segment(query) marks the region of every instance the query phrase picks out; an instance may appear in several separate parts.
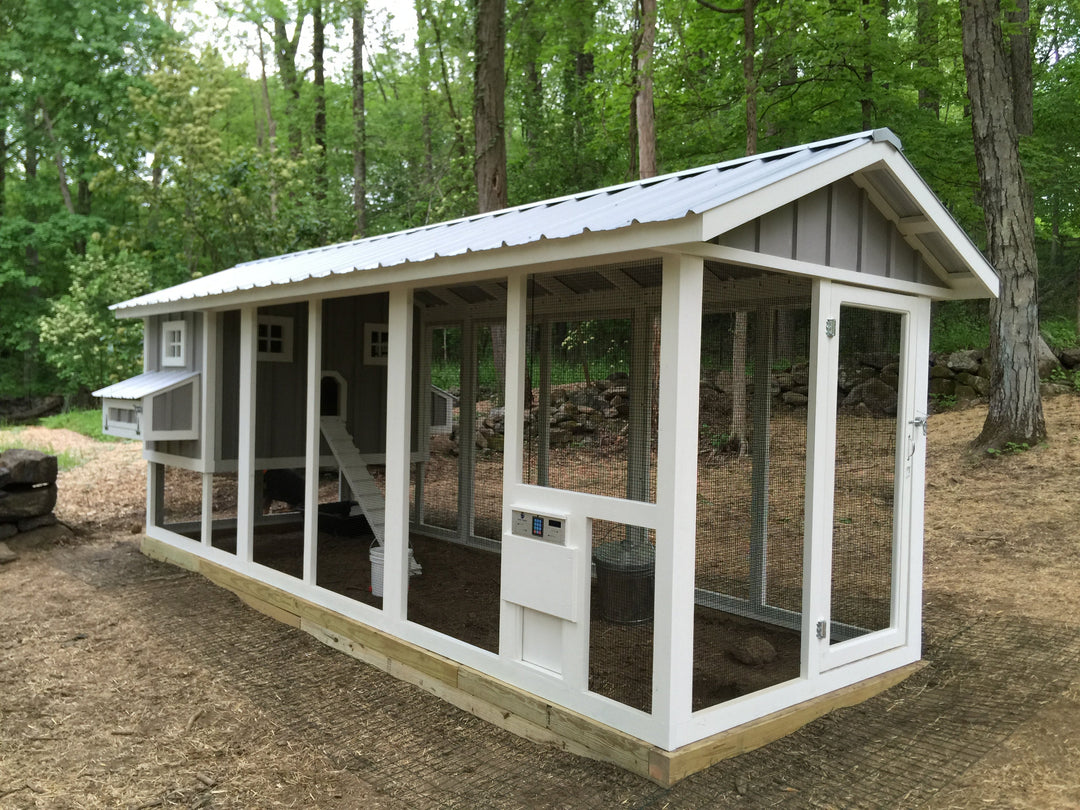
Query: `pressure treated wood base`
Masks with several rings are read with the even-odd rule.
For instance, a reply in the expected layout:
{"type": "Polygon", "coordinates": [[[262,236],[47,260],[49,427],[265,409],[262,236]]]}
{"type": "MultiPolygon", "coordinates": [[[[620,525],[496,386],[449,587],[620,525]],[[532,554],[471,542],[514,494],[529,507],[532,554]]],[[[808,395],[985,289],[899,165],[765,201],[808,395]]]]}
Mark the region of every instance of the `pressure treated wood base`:
{"type": "Polygon", "coordinates": [[[148,556],[196,572],[233,593],[251,607],[279,621],[307,632],[322,642],[435,695],[472,714],[527,739],[598,760],[610,762],[666,787],[714,763],[752,750],[780,738],[835,709],[855,705],[895,685],[922,667],[921,661],[776,712],[670,752],[570,710],[549,703],[521,689],[262,582],[152,538],[144,537],[141,550],[148,556]]]}

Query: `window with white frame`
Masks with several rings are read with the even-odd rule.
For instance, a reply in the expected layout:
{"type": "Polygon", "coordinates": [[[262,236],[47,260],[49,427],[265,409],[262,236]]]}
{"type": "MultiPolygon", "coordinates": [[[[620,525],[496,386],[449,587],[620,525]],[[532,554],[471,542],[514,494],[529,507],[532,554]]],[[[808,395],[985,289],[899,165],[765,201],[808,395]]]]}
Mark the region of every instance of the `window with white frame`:
{"type": "Polygon", "coordinates": [[[365,324],[364,357],[364,363],[368,365],[387,365],[389,342],[388,324],[365,324]]]}
{"type": "Polygon", "coordinates": [[[264,361],[291,362],[293,357],[293,318],[285,316],[277,316],[259,315],[257,325],[257,360],[264,361]]]}
{"type": "Polygon", "coordinates": [[[162,324],[161,337],[161,343],[162,367],[184,367],[186,363],[186,323],[180,319],[175,321],[167,321],[162,324]]]}

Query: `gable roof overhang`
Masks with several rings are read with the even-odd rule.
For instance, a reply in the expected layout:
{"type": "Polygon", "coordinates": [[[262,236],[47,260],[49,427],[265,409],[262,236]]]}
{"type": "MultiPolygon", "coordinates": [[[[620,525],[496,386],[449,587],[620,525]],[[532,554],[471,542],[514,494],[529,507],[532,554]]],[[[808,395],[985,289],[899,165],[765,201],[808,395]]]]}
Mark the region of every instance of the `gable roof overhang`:
{"type": "MultiPolygon", "coordinates": [[[[935,271],[943,286],[913,285],[909,292],[943,299],[996,296],[999,280],[990,265],[902,154],[898,140],[888,129],[879,129],[643,180],[409,230],[254,261],[114,305],[119,317],[140,317],[188,309],[216,309],[344,293],[348,291],[430,281],[439,284],[525,267],[564,267],[679,252],[801,275],[837,277],[825,266],[732,250],[716,244],[717,237],[812,191],[849,176],[864,189],[873,203],[935,271]]],[[[874,286],[881,279],[853,272],[850,282],[874,286]]]]}

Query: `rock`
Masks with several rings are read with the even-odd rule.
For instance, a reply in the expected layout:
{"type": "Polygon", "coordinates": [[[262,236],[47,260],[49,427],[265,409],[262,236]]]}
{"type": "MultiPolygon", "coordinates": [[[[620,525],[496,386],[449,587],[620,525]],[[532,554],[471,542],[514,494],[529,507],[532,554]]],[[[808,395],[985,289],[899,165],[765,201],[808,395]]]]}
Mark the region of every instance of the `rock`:
{"type": "Polygon", "coordinates": [[[629,380],[629,373],[622,371],[614,371],[608,375],[607,380],[612,382],[621,381],[625,382],[629,380]]]}
{"type": "Polygon", "coordinates": [[[1040,337],[1038,341],[1038,357],[1039,379],[1045,379],[1050,378],[1054,371],[1062,369],[1062,365],[1058,360],[1043,339],[1040,337]]]}
{"type": "Polygon", "coordinates": [[[808,386],[809,382],[809,373],[808,366],[801,363],[793,366],[791,372],[794,384],[794,385],[799,387],[808,386]]]}
{"type": "Polygon", "coordinates": [[[957,400],[963,402],[967,402],[975,399],[979,396],[975,389],[970,386],[958,383],[955,385],[955,395],[957,400]]]}
{"type": "Polygon", "coordinates": [[[609,382],[604,379],[598,379],[600,380],[595,380],[593,384],[597,391],[597,392],[601,393],[609,387],[609,382]]]}
{"type": "Polygon", "coordinates": [[[23,532],[30,531],[45,526],[55,525],[58,521],[54,513],[50,513],[36,517],[26,518],[18,521],[17,528],[19,532],[23,532]]]}
{"type": "Polygon", "coordinates": [[[1073,389],[1071,386],[1062,383],[1050,382],[1042,382],[1040,385],[1040,393],[1042,397],[1051,397],[1071,393],[1073,389]]]}
{"type": "Polygon", "coordinates": [[[21,485],[16,489],[8,489],[0,490],[0,521],[9,521],[29,518],[51,513],[56,503],[57,489],[55,484],[34,487],[21,485]]]}
{"type": "Polygon", "coordinates": [[[505,422],[505,408],[500,406],[491,409],[488,415],[488,419],[495,425],[499,425],[505,422]]]}
{"type": "Polygon", "coordinates": [[[612,400],[616,397],[629,397],[628,388],[626,385],[613,385],[604,391],[604,396],[608,401],[612,400]]]}
{"type": "Polygon", "coordinates": [[[977,355],[976,350],[962,350],[946,355],[943,359],[945,365],[951,370],[955,372],[966,372],[972,374],[977,373],[980,365],[980,359],[977,355]]]}
{"type": "Polygon", "coordinates": [[[488,449],[497,452],[502,452],[504,448],[504,438],[503,434],[495,434],[487,438],[488,444],[488,449]]]}
{"type": "Polygon", "coordinates": [[[566,389],[558,388],[552,390],[550,397],[551,403],[556,404],[567,400],[568,396],[566,389]]]}
{"type": "Polygon", "coordinates": [[[896,390],[875,377],[857,385],[844,399],[842,405],[846,407],[852,407],[861,402],[866,404],[877,415],[895,413],[897,396],[896,390]]]}
{"type": "Polygon", "coordinates": [[[798,393],[794,391],[788,391],[781,394],[781,399],[784,404],[795,407],[805,407],[808,403],[808,398],[806,395],[798,393]]]}
{"type": "Polygon", "coordinates": [[[760,666],[771,662],[776,658],[777,652],[774,646],[761,635],[749,635],[736,641],[730,651],[733,657],[738,661],[748,666],[760,666]]]}
{"type": "Polygon", "coordinates": [[[852,414],[857,417],[866,419],[867,418],[873,418],[874,414],[868,406],[863,402],[858,402],[852,410],[852,414]]]}
{"type": "Polygon", "coordinates": [[[74,534],[63,524],[58,523],[54,525],[42,527],[28,532],[18,534],[6,541],[8,546],[15,551],[22,551],[36,549],[48,548],[60,542],[70,539],[74,534]]]}
{"type": "Polygon", "coordinates": [[[626,419],[629,415],[629,403],[624,402],[613,407],[619,416],[626,419]]]}
{"type": "Polygon", "coordinates": [[[881,370],[882,377],[889,375],[899,376],[900,366],[899,362],[893,362],[884,366],[881,370]]]}
{"type": "Polygon", "coordinates": [[[789,390],[795,387],[794,375],[788,373],[782,372],[774,375],[773,380],[773,384],[777,386],[780,390],[789,390]]]}
{"type": "Polygon", "coordinates": [[[1070,369],[1080,368],[1080,348],[1068,348],[1059,350],[1058,355],[1063,366],[1070,369]]]}
{"type": "Polygon", "coordinates": [[[475,443],[477,448],[483,450],[488,449],[488,438],[484,436],[483,432],[477,432],[475,439],[475,443]]]}
{"type": "Polygon", "coordinates": [[[568,400],[560,405],[558,410],[560,414],[569,415],[575,415],[578,410],[577,406],[572,400],[568,400]]]}
{"type": "Polygon", "coordinates": [[[955,388],[956,382],[952,379],[934,378],[929,380],[929,393],[933,395],[952,396],[955,394],[955,388]]]}
{"type": "Polygon", "coordinates": [[[960,372],[956,378],[957,386],[967,386],[974,390],[977,396],[982,397],[988,396],[989,392],[989,380],[967,372],[960,372]]]}
{"type": "Polygon", "coordinates": [[[894,389],[899,389],[899,378],[898,374],[882,371],[880,375],[880,380],[894,389]]]}
{"type": "Polygon", "coordinates": [[[619,413],[618,409],[614,408],[608,408],[603,411],[603,416],[607,419],[615,419],[619,417],[619,413]]]}
{"type": "Polygon", "coordinates": [[[0,540],[3,540],[18,533],[18,526],[14,523],[0,523],[0,540]]]}
{"type": "Polygon", "coordinates": [[[554,428],[550,431],[549,439],[551,447],[562,447],[570,444],[573,436],[571,432],[560,427],[561,428],[554,428]]]}
{"type": "Polygon", "coordinates": [[[18,559],[18,555],[10,549],[10,548],[5,542],[0,542],[0,565],[6,564],[14,561],[18,559]]]}
{"type": "Polygon", "coordinates": [[[9,449],[0,454],[0,487],[7,487],[11,485],[42,484],[51,484],[56,481],[58,468],[56,456],[43,453],[39,451],[22,449],[9,449]]]}
{"type": "Polygon", "coordinates": [[[933,365],[930,369],[929,374],[930,379],[951,379],[955,376],[954,372],[950,370],[948,366],[941,363],[933,365]]]}
{"type": "Polygon", "coordinates": [[[857,360],[862,364],[879,371],[892,362],[896,362],[897,358],[895,354],[887,352],[866,352],[858,355],[857,360]]]}
{"type": "Polygon", "coordinates": [[[592,402],[595,396],[595,391],[587,390],[577,390],[570,392],[568,405],[579,406],[585,406],[592,402]]]}

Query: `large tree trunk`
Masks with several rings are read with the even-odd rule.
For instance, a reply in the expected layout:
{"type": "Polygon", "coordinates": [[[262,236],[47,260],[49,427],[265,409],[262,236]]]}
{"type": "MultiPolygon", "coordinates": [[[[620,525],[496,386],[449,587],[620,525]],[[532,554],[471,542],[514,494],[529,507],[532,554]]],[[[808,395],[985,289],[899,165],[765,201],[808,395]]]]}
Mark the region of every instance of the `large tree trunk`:
{"type": "Polygon", "coordinates": [[[1035,248],[1032,194],[1026,182],[1020,160],[1018,131],[1016,125],[1009,60],[1001,27],[1000,0],[961,0],[963,54],[967,78],[974,140],[987,233],[987,256],[1001,277],[1000,297],[991,304],[990,352],[992,367],[989,413],[974,448],[1000,448],[1007,443],[1032,444],[1045,438],[1046,432],[1039,389],[1038,362],[1037,262],[1035,248]]]}
{"type": "Polygon", "coordinates": [[[355,0],[352,10],[352,87],[353,91],[352,108],[354,142],[353,147],[353,188],[354,234],[357,238],[366,235],[366,175],[367,171],[366,150],[366,120],[364,74],[363,63],[364,53],[364,25],[365,9],[363,0],[355,0]]]}
{"type": "Polygon", "coordinates": [[[475,152],[474,173],[478,197],[478,209],[481,213],[505,208],[507,204],[506,149],[504,128],[505,80],[505,0],[478,0],[475,33],[474,111],[475,152]]]}
{"type": "Polygon", "coordinates": [[[652,60],[655,44],[657,20],[657,0],[639,0],[641,25],[636,68],[637,92],[635,101],[636,105],[638,160],[639,177],[643,179],[655,177],[657,172],[655,115],[652,72],[652,60]]]}
{"type": "Polygon", "coordinates": [[[930,80],[939,41],[939,26],[936,14],[937,0],[918,0],[916,16],[916,41],[921,51],[917,63],[922,72],[918,91],[919,107],[933,114],[935,118],[940,118],[940,91],[930,80]]]}
{"type": "Polygon", "coordinates": [[[325,27],[323,17],[323,9],[321,0],[317,0],[312,6],[313,26],[313,56],[315,103],[313,130],[313,136],[317,151],[316,158],[315,199],[320,202],[325,201],[328,191],[327,163],[325,69],[324,59],[325,45],[325,27]]]}
{"type": "MultiPolygon", "coordinates": [[[[262,103],[266,119],[268,148],[271,159],[276,152],[277,126],[271,104],[266,67],[266,61],[261,28],[257,29],[259,44],[258,54],[261,73],[260,82],[262,103]]],[[[269,161],[270,171],[269,186],[270,190],[270,215],[272,220],[276,219],[278,208],[278,196],[276,183],[273,173],[273,162],[269,161]]]]}
{"type": "Polygon", "coordinates": [[[299,15],[292,38],[288,36],[285,18],[275,16],[273,38],[279,76],[286,93],[286,120],[291,157],[298,158],[302,149],[302,137],[298,110],[300,97],[300,78],[296,68],[296,54],[304,18],[299,15]]]}

